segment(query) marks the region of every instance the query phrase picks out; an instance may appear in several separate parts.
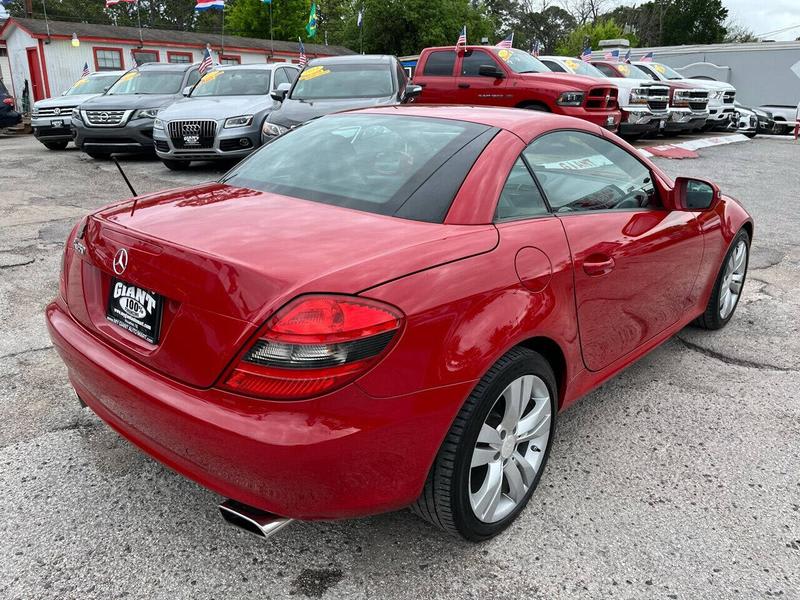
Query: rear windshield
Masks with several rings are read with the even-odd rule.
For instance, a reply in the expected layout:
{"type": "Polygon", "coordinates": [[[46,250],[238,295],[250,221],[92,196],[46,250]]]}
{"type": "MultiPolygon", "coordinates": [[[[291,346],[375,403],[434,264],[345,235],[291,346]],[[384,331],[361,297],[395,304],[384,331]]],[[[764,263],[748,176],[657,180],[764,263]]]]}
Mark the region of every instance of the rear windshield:
{"type": "Polygon", "coordinates": [[[247,70],[237,69],[229,70],[215,70],[208,73],[198,82],[191,93],[191,97],[252,95],[265,95],[269,92],[270,82],[270,71],[261,69],[251,69],[247,70]]]}
{"type": "Polygon", "coordinates": [[[107,93],[110,95],[143,94],[177,94],[181,89],[184,74],[180,71],[133,71],[123,74],[107,93]]]}
{"type": "Polygon", "coordinates": [[[458,188],[480,152],[490,140],[495,130],[484,125],[452,120],[392,115],[356,114],[323,116],[285,134],[261,149],[223,178],[227,184],[386,215],[396,215],[411,219],[441,222],[458,188]],[[421,200],[421,189],[433,186],[437,191],[427,200],[421,200]],[[433,209],[425,203],[442,204],[433,209]],[[476,142],[482,144],[475,153],[476,142]],[[449,161],[448,167],[436,172],[449,161]],[[437,181],[446,173],[445,181],[437,181]],[[458,164],[454,172],[451,164],[458,164]],[[439,182],[434,186],[429,180],[439,182]]]}
{"type": "Polygon", "coordinates": [[[100,75],[85,77],[76,81],[73,85],[65,94],[66,96],[85,94],[100,94],[113,85],[120,75],[100,75]]]}
{"type": "Polygon", "coordinates": [[[308,100],[358,98],[385,97],[392,96],[395,92],[391,64],[348,64],[329,64],[319,65],[307,68],[300,74],[290,97],[296,100],[308,100]]]}

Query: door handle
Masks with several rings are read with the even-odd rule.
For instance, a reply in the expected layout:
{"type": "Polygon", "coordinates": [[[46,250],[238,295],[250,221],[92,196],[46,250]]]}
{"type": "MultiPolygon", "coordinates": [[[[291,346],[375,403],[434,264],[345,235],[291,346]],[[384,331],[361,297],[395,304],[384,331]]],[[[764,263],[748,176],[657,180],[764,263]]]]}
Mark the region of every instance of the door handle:
{"type": "Polygon", "coordinates": [[[583,264],[583,269],[586,274],[593,277],[606,275],[615,269],[615,263],[614,259],[605,255],[593,255],[586,259],[583,264]]]}
{"type": "Polygon", "coordinates": [[[470,86],[470,84],[468,83],[458,83],[458,87],[461,88],[469,88],[470,86]]]}

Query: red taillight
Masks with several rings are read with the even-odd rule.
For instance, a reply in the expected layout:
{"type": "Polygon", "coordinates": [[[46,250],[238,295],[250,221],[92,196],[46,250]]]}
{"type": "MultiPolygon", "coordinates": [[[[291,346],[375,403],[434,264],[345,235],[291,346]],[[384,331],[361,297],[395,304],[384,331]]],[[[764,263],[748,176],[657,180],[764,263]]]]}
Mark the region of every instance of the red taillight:
{"type": "Polygon", "coordinates": [[[12,106],[14,105],[14,99],[10,97],[3,99],[3,103],[7,105],[12,106]]]}
{"type": "Polygon", "coordinates": [[[240,393],[274,399],[303,399],[329,392],[352,381],[368,370],[391,344],[401,327],[404,317],[398,309],[380,302],[358,297],[330,295],[308,295],[292,301],[269,320],[263,333],[249,349],[226,379],[223,387],[240,393]]]}

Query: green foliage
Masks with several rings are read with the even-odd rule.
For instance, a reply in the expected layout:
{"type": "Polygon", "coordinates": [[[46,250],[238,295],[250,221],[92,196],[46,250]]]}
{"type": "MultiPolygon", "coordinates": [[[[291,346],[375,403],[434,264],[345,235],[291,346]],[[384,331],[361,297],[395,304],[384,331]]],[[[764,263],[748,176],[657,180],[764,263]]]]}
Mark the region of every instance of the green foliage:
{"type": "Polygon", "coordinates": [[[721,0],[673,0],[665,11],[663,23],[662,43],[666,45],[697,44],[704,44],[721,42],[725,38],[726,30],[724,24],[729,12],[723,6],[721,0]]]}
{"type": "MultiPolygon", "coordinates": [[[[269,13],[269,5],[265,4],[260,0],[238,0],[227,9],[226,18],[226,29],[241,36],[266,39],[270,38],[269,13]]],[[[273,37],[277,40],[297,40],[298,36],[307,39],[305,29],[311,4],[311,0],[273,0],[272,7],[273,37]]]]}
{"type": "Polygon", "coordinates": [[[594,23],[588,23],[575,29],[557,46],[556,51],[559,55],[570,56],[579,56],[584,47],[585,42],[588,38],[588,45],[594,49],[599,49],[599,40],[610,39],[619,39],[624,38],[629,40],[632,48],[638,45],[638,38],[632,34],[625,34],[622,27],[612,20],[607,20],[600,20],[594,23]]]}
{"type": "MultiPolygon", "coordinates": [[[[575,20],[568,12],[561,8],[553,5],[540,12],[519,11],[515,14],[510,28],[515,34],[514,46],[527,51],[532,49],[534,40],[543,45],[542,54],[552,54],[561,39],[565,38],[576,26],[575,20]]],[[[505,36],[497,35],[498,39],[505,36]]]]}

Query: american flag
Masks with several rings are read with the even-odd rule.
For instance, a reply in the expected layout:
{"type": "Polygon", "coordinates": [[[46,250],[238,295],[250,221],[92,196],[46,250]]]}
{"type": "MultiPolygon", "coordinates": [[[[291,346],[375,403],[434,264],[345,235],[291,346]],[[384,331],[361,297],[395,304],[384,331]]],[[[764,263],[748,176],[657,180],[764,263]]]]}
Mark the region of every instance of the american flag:
{"type": "Polygon", "coordinates": [[[85,62],[81,77],[82,78],[88,77],[90,73],[90,68],[89,70],[88,62],[85,62]]]}
{"type": "Polygon", "coordinates": [[[619,53],[619,49],[614,49],[616,50],[606,52],[604,55],[604,59],[609,60],[613,60],[618,61],[620,52],[619,53]]]}
{"type": "Polygon", "coordinates": [[[308,61],[307,57],[305,53],[304,45],[301,39],[298,36],[299,48],[299,54],[300,52],[299,61],[299,65],[301,69],[306,67],[308,61]]]}
{"type": "Polygon", "coordinates": [[[203,11],[211,9],[217,9],[224,10],[225,5],[224,0],[197,0],[195,11],[203,11]]]}
{"type": "Polygon", "coordinates": [[[640,62],[652,62],[654,57],[654,53],[653,52],[649,52],[643,56],[640,60],[642,61],[640,62]]]}
{"type": "Polygon", "coordinates": [[[631,60],[631,51],[632,50],[628,49],[625,55],[624,60],[625,63],[630,64],[631,60]]]}
{"type": "Polygon", "coordinates": [[[204,51],[203,58],[200,64],[199,69],[199,74],[204,75],[213,69],[214,63],[212,55],[208,44],[204,51]]]}
{"type": "MultiPolygon", "coordinates": [[[[497,48],[501,48],[510,49],[513,47],[513,42],[514,34],[513,32],[504,39],[495,45],[497,48]]],[[[464,43],[466,43],[466,34],[464,34],[464,43]]]]}
{"type": "Polygon", "coordinates": [[[457,40],[456,47],[456,48],[462,45],[466,47],[467,41],[466,25],[464,25],[461,31],[457,40]]]}
{"type": "Polygon", "coordinates": [[[133,3],[137,1],[138,0],[106,0],[106,8],[108,8],[116,5],[120,3],[121,2],[129,3],[133,3]]]}
{"type": "Polygon", "coordinates": [[[541,50],[541,45],[539,41],[538,40],[534,40],[532,44],[531,50],[531,54],[535,57],[539,57],[541,50]]]}
{"type": "Polygon", "coordinates": [[[589,47],[585,47],[580,57],[583,61],[588,62],[591,60],[592,56],[592,49],[589,47]]]}

